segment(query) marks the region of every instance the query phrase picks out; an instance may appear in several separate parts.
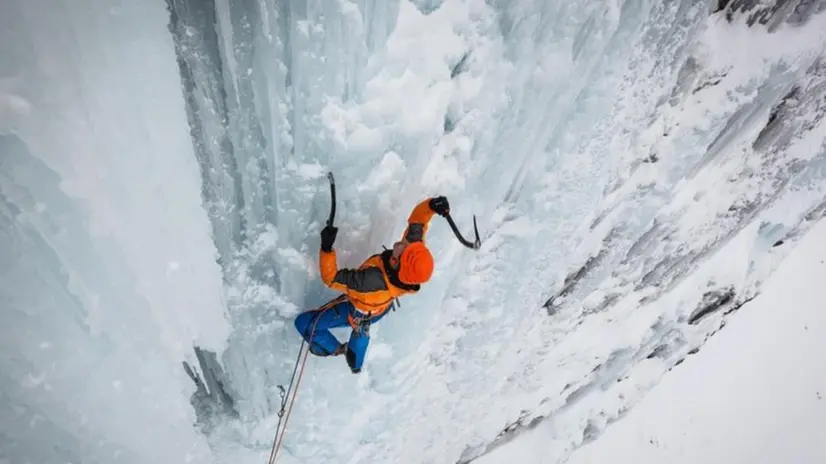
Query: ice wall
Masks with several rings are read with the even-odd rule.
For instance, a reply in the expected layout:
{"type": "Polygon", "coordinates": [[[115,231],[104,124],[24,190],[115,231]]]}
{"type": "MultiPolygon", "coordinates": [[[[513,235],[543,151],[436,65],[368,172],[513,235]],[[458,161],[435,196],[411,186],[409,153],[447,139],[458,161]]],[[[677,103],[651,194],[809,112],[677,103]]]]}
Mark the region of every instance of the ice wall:
{"type": "Polygon", "coordinates": [[[0,15],[0,78],[3,82],[0,126],[0,319],[0,462],[98,462],[102,463],[209,462],[210,451],[193,428],[194,414],[188,402],[193,386],[180,367],[181,360],[191,357],[194,344],[221,350],[228,334],[221,275],[206,213],[201,206],[201,181],[189,134],[172,40],[167,31],[168,15],[162,2],[47,1],[4,1],[0,15]]]}

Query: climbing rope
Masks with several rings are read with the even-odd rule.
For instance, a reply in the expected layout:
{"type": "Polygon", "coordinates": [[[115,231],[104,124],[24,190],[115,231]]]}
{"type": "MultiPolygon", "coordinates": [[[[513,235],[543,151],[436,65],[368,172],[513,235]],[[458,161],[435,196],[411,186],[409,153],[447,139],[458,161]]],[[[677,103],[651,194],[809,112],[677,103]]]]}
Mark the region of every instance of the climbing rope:
{"type": "Polygon", "coordinates": [[[305,343],[303,339],[296,360],[292,376],[287,390],[285,391],[282,385],[278,385],[280,392],[281,400],[280,409],[278,413],[279,418],[276,430],[276,435],[268,462],[268,464],[272,464],[274,462],[277,446],[278,431],[281,430],[282,421],[284,418],[285,408],[287,401],[287,397],[291,394],[301,358],[304,348],[305,343]]]}
{"type": "MultiPolygon", "coordinates": [[[[303,349],[305,344],[303,342],[299,354],[300,358],[303,350],[303,359],[301,362],[301,367],[298,371],[298,377],[295,386],[295,391],[290,387],[284,400],[286,400],[292,390],[292,396],[284,418],[283,427],[280,427],[281,417],[279,417],[279,425],[277,428],[270,457],[268,463],[269,464],[274,464],[279,450],[283,442],[284,435],[293,407],[296,395],[297,395],[299,384],[303,374],[304,369],[309,352],[309,347],[305,352],[303,349]]],[[[298,359],[295,365],[298,366],[298,359]]],[[[283,410],[283,402],[282,404],[282,412],[283,410]]]]}
{"type": "MultiPolygon", "coordinates": [[[[281,407],[278,414],[279,418],[268,464],[274,464],[279,450],[283,442],[284,435],[295,400],[310,350],[310,344],[305,342],[302,338],[302,342],[289,386],[285,394],[281,386],[282,396],[281,407]],[[285,406],[289,397],[289,406],[285,413],[285,406]],[[305,345],[307,345],[307,351],[303,350],[305,345]],[[283,428],[281,427],[282,421],[283,416],[283,428]],[[292,386],[295,380],[295,387],[292,386]],[[296,372],[298,375],[296,379],[296,372]]],[[[337,298],[326,305],[316,316],[311,330],[309,339],[312,341],[317,324],[324,312],[325,312],[340,302],[341,298],[337,298]]]]}

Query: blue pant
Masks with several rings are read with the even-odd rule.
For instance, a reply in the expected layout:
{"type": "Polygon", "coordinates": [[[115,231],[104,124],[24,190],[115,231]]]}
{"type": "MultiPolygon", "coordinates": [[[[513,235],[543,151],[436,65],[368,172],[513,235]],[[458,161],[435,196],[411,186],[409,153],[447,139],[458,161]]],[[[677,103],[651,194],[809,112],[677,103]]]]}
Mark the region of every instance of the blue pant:
{"type": "MultiPolygon", "coordinates": [[[[304,312],[297,316],[294,324],[299,333],[309,345],[311,353],[321,356],[328,356],[333,354],[342,344],[328,329],[343,327],[349,327],[348,315],[355,313],[355,309],[351,302],[344,295],[329,302],[318,309],[304,312]]],[[[347,363],[355,374],[360,371],[364,361],[365,353],[369,343],[369,326],[384,317],[387,312],[372,318],[360,329],[352,330],[346,348],[346,355],[347,363]]]]}

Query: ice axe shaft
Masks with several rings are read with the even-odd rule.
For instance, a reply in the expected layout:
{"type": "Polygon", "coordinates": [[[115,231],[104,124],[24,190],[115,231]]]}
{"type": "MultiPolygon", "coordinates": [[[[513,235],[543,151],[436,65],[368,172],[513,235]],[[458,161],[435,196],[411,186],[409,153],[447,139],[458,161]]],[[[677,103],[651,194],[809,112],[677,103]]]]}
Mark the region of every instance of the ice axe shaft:
{"type": "Polygon", "coordinates": [[[329,216],[327,220],[326,225],[332,227],[334,222],[336,210],[336,198],[335,181],[332,172],[328,172],[327,177],[330,185],[331,199],[331,208],[329,216]]]}
{"type": "Polygon", "coordinates": [[[481,247],[481,242],[478,231],[475,214],[473,217],[473,221],[475,238],[474,242],[469,241],[463,237],[455,223],[449,213],[445,215],[445,216],[454,234],[459,241],[465,246],[472,249],[477,250],[481,247]]]}

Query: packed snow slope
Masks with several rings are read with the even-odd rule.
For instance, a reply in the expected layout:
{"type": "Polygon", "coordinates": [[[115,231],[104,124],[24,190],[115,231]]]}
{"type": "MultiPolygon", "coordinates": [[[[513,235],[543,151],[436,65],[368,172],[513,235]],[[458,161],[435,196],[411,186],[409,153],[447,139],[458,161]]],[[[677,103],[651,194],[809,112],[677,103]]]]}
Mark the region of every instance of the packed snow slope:
{"type": "Polygon", "coordinates": [[[438,263],[432,282],[374,328],[365,371],[354,377],[341,359],[310,359],[284,441],[284,461],[312,463],[468,462],[542,420],[554,430],[547,462],[560,462],[630,408],[660,377],[723,325],[727,316],[757,294],[763,281],[826,208],[826,60],[826,1],[536,1],[430,0],[206,1],[12,0],[0,6],[0,317],[0,461],[141,463],[146,462],[266,462],[277,420],[278,384],[288,383],[300,341],[291,326],[293,316],[334,296],[319,283],[316,267],[319,232],[330,206],[324,175],[333,170],[338,180],[339,263],[351,267],[399,237],[410,209],[426,195],[447,194],[454,218],[467,233],[476,213],[484,244],[478,252],[462,247],[437,217],[427,239],[438,263]],[[191,381],[180,362],[194,367],[191,381]]]}
{"type": "MultiPolygon", "coordinates": [[[[826,447],[819,424],[826,420],[826,405],[823,400],[826,370],[822,357],[826,340],[826,314],[823,310],[824,288],[826,277],[826,220],[820,219],[764,283],[760,295],[742,306],[736,318],[729,319],[725,329],[710,339],[700,351],[672,370],[629,411],[594,441],[576,450],[568,460],[568,464],[593,464],[616,463],[654,464],[736,463],[771,464],[781,463],[820,464],[826,461],[826,447]]],[[[473,464],[548,463],[546,443],[556,432],[551,421],[547,421],[478,459],[473,464]]]]}

